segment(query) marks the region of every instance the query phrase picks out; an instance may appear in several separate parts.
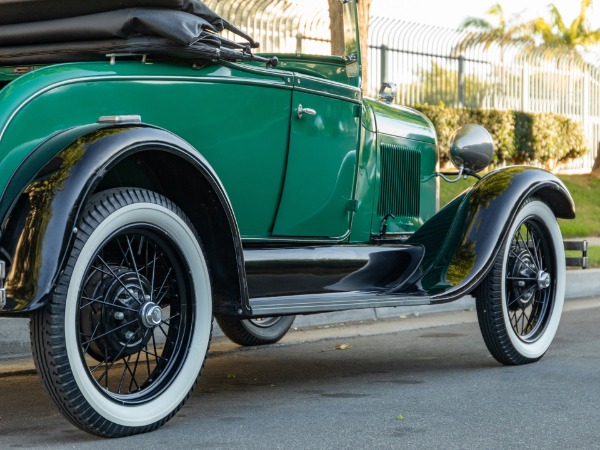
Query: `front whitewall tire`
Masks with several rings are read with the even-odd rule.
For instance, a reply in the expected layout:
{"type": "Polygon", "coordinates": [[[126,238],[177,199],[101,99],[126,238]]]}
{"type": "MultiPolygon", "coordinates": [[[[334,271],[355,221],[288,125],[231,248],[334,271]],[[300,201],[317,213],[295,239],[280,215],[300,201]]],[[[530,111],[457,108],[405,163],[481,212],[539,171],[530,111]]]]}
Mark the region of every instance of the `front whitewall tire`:
{"type": "Polygon", "coordinates": [[[504,243],[494,262],[491,270],[476,291],[478,319],[483,338],[491,354],[501,363],[514,365],[535,362],[545,354],[555,337],[563,310],[566,276],[564,249],[560,229],[552,210],[544,203],[535,199],[529,199],[524,203],[512,222],[504,243]]]}
{"type": "MultiPolygon", "coordinates": [[[[554,263],[556,268],[555,285],[555,296],[553,304],[553,311],[546,325],[546,329],[537,340],[530,342],[525,342],[517,335],[512,327],[506,327],[511,343],[520,354],[527,358],[534,359],[539,358],[545,354],[553,340],[558,328],[563,310],[566,278],[566,268],[564,250],[560,229],[554,215],[547,205],[538,201],[530,203],[518,215],[513,226],[509,232],[511,236],[515,233],[518,224],[522,222],[528,215],[534,214],[548,225],[548,231],[554,244],[554,263]]],[[[509,256],[509,249],[505,247],[502,278],[507,279],[507,267],[509,256]]],[[[510,323],[509,313],[506,302],[502,302],[505,323],[510,323]]],[[[502,283],[502,296],[507,297],[506,283],[502,283]]]]}

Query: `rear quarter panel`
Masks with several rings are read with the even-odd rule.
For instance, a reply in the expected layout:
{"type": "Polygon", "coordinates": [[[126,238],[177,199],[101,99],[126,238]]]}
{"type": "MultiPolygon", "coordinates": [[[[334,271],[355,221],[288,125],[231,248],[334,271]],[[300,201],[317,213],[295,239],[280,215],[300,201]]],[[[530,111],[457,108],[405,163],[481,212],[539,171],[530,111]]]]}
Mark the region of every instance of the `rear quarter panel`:
{"type": "MultiPolygon", "coordinates": [[[[138,114],[144,122],[161,127],[183,138],[202,153],[220,176],[232,203],[243,236],[266,236],[270,232],[279,204],[287,155],[291,93],[291,82],[285,73],[255,69],[246,72],[233,65],[226,66],[214,65],[198,71],[184,65],[150,64],[118,61],[114,66],[107,63],[85,63],[50,66],[22,76],[0,91],[0,191],[4,192],[6,184],[21,162],[40,142],[58,131],[97,121],[100,116],[138,114]]],[[[173,180],[174,184],[186,180],[173,180]]]]}

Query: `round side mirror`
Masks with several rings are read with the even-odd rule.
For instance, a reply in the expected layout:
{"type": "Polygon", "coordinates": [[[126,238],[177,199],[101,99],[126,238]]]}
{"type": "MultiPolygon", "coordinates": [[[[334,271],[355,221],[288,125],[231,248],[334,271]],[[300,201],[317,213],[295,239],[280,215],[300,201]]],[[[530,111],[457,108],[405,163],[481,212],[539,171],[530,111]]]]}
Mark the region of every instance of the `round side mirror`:
{"type": "Polygon", "coordinates": [[[450,139],[450,159],[453,165],[458,169],[463,168],[463,172],[475,174],[487,167],[493,159],[494,153],[494,145],[491,136],[487,130],[481,126],[473,124],[467,124],[457,130],[450,139]]]}

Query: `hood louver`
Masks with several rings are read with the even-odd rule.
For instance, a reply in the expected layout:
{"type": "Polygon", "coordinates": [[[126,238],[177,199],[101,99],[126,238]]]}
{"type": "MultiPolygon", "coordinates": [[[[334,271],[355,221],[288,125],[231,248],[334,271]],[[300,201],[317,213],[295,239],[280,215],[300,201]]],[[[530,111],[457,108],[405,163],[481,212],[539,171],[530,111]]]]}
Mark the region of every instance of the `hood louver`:
{"type": "Polygon", "coordinates": [[[384,216],[390,213],[397,217],[420,217],[420,190],[421,154],[418,150],[414,150],[404,146],[383,143],[381,147],[381,173],[380,196],[378,210],[378,216],[384,216]]]}

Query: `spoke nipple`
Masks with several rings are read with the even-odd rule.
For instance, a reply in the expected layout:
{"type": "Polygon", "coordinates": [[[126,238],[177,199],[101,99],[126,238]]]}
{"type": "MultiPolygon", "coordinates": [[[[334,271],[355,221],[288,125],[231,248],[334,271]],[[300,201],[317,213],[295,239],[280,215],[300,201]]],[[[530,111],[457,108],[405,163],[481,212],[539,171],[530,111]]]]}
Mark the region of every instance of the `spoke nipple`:
{"type": "Polygon", "coordinates": [[[523,281],[518,281],[517,285],[520,287],[524,287],[525,286],[525,282],[523,281]]]}
{"type": "Polygon", "coordinates": [[[131,331],[127,331],[125,334],[125,338],[128,340],[131,340],[133,337],[135,333],[131,331]]]}
{"type": "Polygon", "coordinates": [[[125,317],[123,312],[117,311],[119,312],[115,312],[113,317],[117,320],[120,321],[124,319],[124,317],[125,317]]]}

